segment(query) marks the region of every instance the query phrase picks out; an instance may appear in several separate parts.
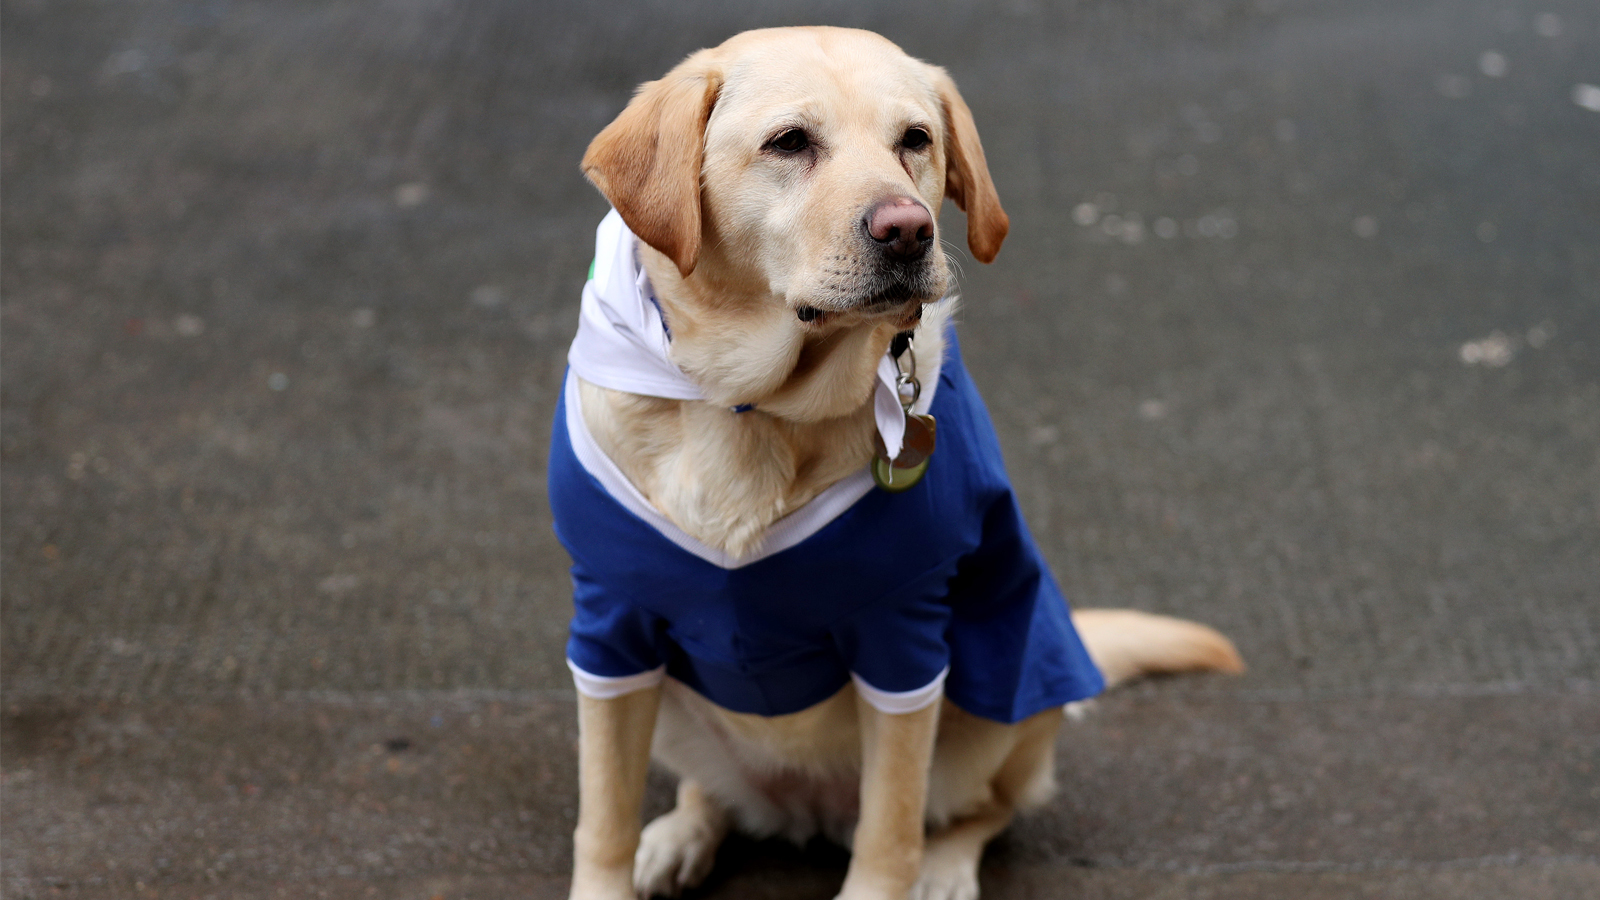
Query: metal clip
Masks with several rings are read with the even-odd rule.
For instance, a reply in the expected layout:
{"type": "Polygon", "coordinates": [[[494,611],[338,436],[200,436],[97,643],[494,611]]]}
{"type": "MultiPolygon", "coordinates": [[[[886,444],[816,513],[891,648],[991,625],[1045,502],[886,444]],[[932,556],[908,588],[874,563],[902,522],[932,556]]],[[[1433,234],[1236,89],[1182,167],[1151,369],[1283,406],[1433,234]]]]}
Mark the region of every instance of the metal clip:
{"type": "Polygon", "coordinates": [[[892,357],[897,373],[895,388],[898,400],[907,414],[920,396],[920,383],[917,377],[916,356],[914,347],[908,337],[906,343],[906,352],[902,355],[909,358],[909,373],[901,367],[901,357],[892,357]]]}

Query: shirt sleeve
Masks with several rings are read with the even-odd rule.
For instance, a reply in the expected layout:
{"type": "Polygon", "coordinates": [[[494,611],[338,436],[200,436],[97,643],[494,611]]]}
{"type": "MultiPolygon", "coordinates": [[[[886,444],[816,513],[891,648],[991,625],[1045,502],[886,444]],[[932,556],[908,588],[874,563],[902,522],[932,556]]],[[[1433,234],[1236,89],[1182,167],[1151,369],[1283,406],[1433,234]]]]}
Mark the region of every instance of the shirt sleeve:
{"type": "Polygon", "coordinates": [[[949,670],[950,655],[944,634],[950,619],[950,607],[941,600],[941,589],[911,592],[873,604],[834,629],[834,639],[862,698],[881,711],[897,714],[921,710],[943,696],[943,682],[949,670]]]}
{"type": "Polygon", "coordinates": [[[661,632],[655,617],[624,598],[608,594],[575,568],[573,576],[575,613],[571,623],[567,648],[567,659],[578,690],[585,695],[605,699],[620,696],[659,683],[665,670],[658,637],[661,632]]]}

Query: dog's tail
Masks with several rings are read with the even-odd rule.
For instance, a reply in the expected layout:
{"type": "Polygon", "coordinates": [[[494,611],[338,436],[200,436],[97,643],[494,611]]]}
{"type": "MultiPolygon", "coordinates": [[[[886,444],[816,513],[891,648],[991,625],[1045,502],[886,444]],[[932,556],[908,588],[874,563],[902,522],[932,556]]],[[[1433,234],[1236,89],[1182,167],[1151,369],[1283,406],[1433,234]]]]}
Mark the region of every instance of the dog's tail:
{"type": "Polygon", "coordinates": [[[1073,612],[1073,621],[1091,656],[1104,675],[1108,687],[1146,675],[1201,671],[1211,671],[1235,674],[1245,671],[1244,662],[1231,641],[1215,629],[1192,621],[1126,609],[1086,609],[1073,612]]]}

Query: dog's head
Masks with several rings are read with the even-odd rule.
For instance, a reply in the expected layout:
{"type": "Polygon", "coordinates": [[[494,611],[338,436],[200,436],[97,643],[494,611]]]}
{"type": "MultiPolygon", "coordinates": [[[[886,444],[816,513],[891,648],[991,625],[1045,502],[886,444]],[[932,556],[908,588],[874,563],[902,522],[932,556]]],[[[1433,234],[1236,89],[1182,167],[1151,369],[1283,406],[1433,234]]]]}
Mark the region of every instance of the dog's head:
{"type": "Polygon", "coordinates": [[[631,103],[590,145],[582,167],[636,235],[670,259],[686,279],[699,268],[703,278],[773,297],[803,320],[828,316],[912,319],[921,304],[940,299],[948,286],[948,265],[939,243],[937,212],[946,195],[967,213],[969,248],[979,261],[992,262],[1008,229],[969,110],[945,71],[911,58],[887,40],[869,32],[832,28],[792,28],[746,32],[717,47],[695,53],[661,79],[642,86],[631,103]]]}

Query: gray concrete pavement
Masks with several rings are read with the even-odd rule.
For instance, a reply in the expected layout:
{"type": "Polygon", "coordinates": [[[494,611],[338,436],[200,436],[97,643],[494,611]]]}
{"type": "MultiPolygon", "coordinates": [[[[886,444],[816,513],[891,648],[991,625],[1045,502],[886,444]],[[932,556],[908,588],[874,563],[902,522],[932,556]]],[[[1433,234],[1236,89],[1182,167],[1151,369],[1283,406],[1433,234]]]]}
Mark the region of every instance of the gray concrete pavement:
{"type": "MultiPolygon", "coordinates": [[[[963,348],[991,406],[1035,531],[1074,602],[1166,611],[1210,621],[1234,636],[1253,667],[1244,678],[1161,681],[1115,694],[1061,736],[1060,799],[1001,838],[984,863],[985,897],[1573,897],[1600,894],[1600,110],[1600,14],[1587,2],[1030,2],[875,8],[854,4],[633,5],[594,11],[524,2],[9,2],[0,7],[0,456],[4,628],[0,632],[0,887],[7,898],[563,897],[573,805],[572,700],[561,659],[567,604],[564,558],[549,532],[543,483],[546,428],[602,201],[576,173],[583,147],[640,82],[743,27],[819,21],[872,28],[952,71],[975,112],[1014,230],[995,266],[964,262],[963,348]]],[[[733,842],[703,897],[827,897],[843,875],[842,853],[733,842]]],[[[662,809],[671,785],[658,777],[648,803],[662,809]]]]}

